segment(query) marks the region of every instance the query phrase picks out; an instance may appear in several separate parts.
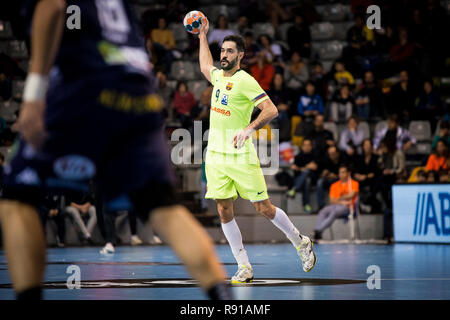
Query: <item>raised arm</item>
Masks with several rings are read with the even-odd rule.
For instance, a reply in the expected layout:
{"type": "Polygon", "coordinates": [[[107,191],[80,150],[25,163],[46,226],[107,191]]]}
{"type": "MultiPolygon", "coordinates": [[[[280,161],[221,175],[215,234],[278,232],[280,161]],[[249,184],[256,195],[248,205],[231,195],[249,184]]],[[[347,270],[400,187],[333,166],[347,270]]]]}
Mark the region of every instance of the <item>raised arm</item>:
{"type": "Polygon", "coordinates": [[[212,55],[210,51],[208,42],[207,35],[209,28],[209,22],[206,17],[202,23],[199,34],[200,45],[199,46],[199,57],[200,69],[202,73],[206,78],[211,83],[211,75],[210,73],[212,68],[214,68],[212,55]]]}

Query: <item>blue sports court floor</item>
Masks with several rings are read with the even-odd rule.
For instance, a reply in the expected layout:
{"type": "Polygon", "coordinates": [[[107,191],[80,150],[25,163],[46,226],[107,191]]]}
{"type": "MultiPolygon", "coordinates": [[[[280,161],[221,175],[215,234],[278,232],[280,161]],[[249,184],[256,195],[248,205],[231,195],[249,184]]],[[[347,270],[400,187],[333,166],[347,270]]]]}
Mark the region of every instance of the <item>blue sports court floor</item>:
{"type": "MultiPolygon", "coordinates": [[[[450,245],[402,244],[382,245],[323,244],[315,245],[318,261],[314,269],[307,274],[302,271],[295,249],[289,244],[257,244],[245,246],[253,265],[256,280],[253,284],[232,288],[237,299],[292,300],[337,299],[341,300],[402,299],[450,299],[450,245]],[[375,279],[377,268],[380,272],[381,282],[375,279]],[[373,289],[369,290],[367,280],[370,276],[369,284],[373,289]]],[[[98,247],[48,249],[48,264],[46,269],[44,299],[81,299],[85,300],[98,299],[179,299],[188,300],[207,299],[203,293],[189,277],[185,269],[167,246],[146,246],[142,247],[117,247],[115,254],[107,256],[101,255],[98,247]],[[71,274],[66,273],[70,265],[77,265],[80,269],[81,289],[67,290],[67,281],[71,274]]],[[[4,252],[0,250],[0,299],[13,299],[14,295],[10,284],[4,252]]],[[[217,250],[229,275],[235,274],[236,266],[228,245],[218,245],[217,250]]]]}

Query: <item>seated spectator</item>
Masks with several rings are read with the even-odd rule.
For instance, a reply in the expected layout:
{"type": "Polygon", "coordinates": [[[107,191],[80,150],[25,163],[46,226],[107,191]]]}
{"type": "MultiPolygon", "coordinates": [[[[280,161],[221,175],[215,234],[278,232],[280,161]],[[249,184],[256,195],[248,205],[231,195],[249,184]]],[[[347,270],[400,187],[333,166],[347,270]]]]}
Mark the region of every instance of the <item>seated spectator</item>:
{"type": "Polygon", "coordinates": [[[376,194],[376,183],[379,178],[378,157],[377,155],[373,153],[373,149],[372,144],[370,139],[365,139],[363,142],[363,153],[359,156],[355,166],[354,173],[354,179],[359,182],[360,186],[361,198],[360,205],[363,210],[367,212],[377,212],[381,209],[375,196],[376,194]],[[368,194],[363,191],[366,188],[370,189],[369,190],[368,194]]]}
{"type": "Polygon", "coordinates": [[[339,168],[339,180],[335,182],[331,185],[329,194],[330,204],[321,209],[318,214],[316,226],[314,232],[313,239],[318,240],[322,239],[322,234],[337,218],[346,216],[355,213],[357,200],[359,193],[359,183],[351,178],[351,170],[346,166],[342,164],[339,168]]]}
{"type": "Polygon", "coordinates": [[[351,158],[356,157],[356,155],[362,153],[362,145],[364,138],[364,132],[358,127],[359,123],[358,119],[354,116],[350,116],[347,121],[347,127],[341,133],[339,141],[339,149],[347,154],[348,157],[351,158]]]}
{"type": "Polygon", "coordinates": [[[327,152],[328,148],[335,145],[332,133],[324,128],[324,116],[320,114],[316,115],[313,123],[314,127],[312,131],[304,137],[313,140],[313,146],[314,150],[319,157],[321,157],[327,152]]]}
{"type": "Polygon", "coordinates": [[[290,109],[290,100],[289,102],[288,97],[287,91],[284,86],[284,80],[282,74],[276,73],[273,79],[272,87],[267,93],[274,104],[278,110],[278,116],[270,123],[279,130],[279,138],[280,142],[289,141],[291,140],[291,121],[290,117],[292,112],[290,109]]]}
{"type": "Polygon", "coordinates": [[[260,85],[263,90],[267,91],[270,89],[275,71],[275,69],[270,61],[267,60],[267,54],[263,51],[259,51],[257,55],[257,61],[250,69],[251,74],[260,85]]]}
{"type": "Polygon", "coordinates": [[[39,209],[40,216],[43,224],[44,235],[46,232],[46,225],[49,219],[53,220],[55,223],[57,228],[56,243],[57,247],[61,248],[65,247],[65,236],[66,232],[65,217],[64,211],[61,206],[61,196],[53,194],[47,194],[44,199],[39,209]]]}
{"type": "Polygon", "coordinates": [[[324,159],[319,163],[321,175],[317,183],[317,202],[320,210],[325,204],[325,192],[329,187],[333,183],[338,180],[339,168],[342,165],[347,165],[347,160],[344,155],[345,154],[340,153],[336,146],[330,146],[327,151],[327,154],[324,158],[323,155],[317,156],[321,159],[324,159]]]}
{"type": "Polygon", "coordinates": [[[362,119],[367,120],[372,117],[383,117],[385,112],[384,111],[382,91],[375,80],[374,75],[372,71],[366,71],[364,74],[364,80],[363,84],[360,88],[356,95],[355,103],[356,107],[356,113],[358,117],[362,119]]]}
{"type": "Polygon", "coordinates": [[[335,64],[335,69],[334,78],[336,82],[340,85],[342,85],[346,84],[352,86],[354,85],[355,81],[353,75],[348,71],[346,69],[345,65],[343,61],[338,60],[335,64]]]}
{"type": "Polygon", "coordinates": [[[315,93],[315,85],[311,82],[307,82],[306,87],[306,91],[304,95],[301,95],[297,106],[298,115],[302,116],[303,121],[307,121],[311,120],[316,116],[320,114],[324,115],[324,108],[322,99],[319,95],[315,93]]]}
{"type": "Polygon", "coordinates": [[[176,112],[176,117],[181,121],[183,128],[189,128],[192,124],[191,113],[190,115],[192,109],[197,103],[195,99],[193,94],[188,90],[186,82],[180,80],[177,85],[176,90],[174,97],[173,104],[174,109],[176,112]]]}
{"type": "Polygon", "coordinates": [[[298,52],[294,51],[291,56],[290,62],[284,68],[284,76],[287,88],[288,88],[294,91],[299,91],[304,85],[308,80],[309,74],[308,69],[306,65],[302,60],[301,56],[298,52]]]}
{"type": "Polygon", "coordinates": [[[419,170],[417,173],[417,175],[416,182],[419,183],[427,183],[427,171],[425,170],[419,170]]]}
{"type": "Polygon", "coordinates": [[[296,14],[294,18],[294,25],[288,29],[287,36],[287,42],[291,52],[298,52],[302,56],[309,58],[311,51],[311,35],[309,27],[304,21],[302,15],[296,14]]]}
{"type": "Polygon", "coordinates": [[[6,101],[10,99],[12,95],[12,84],[10,80],[6,75],[5,73],[0,72],[0,102],[2,101],[6,101]]]}
{"type": "Polygon", "coordinates": [[[237,20],[237,24],[235,29],[237,34],[244,35],[246,35],[249,31],[251,34],[251,26],[249,20],[247,16],[241,14],[238,18],[237,20]]]}
{"type": "Polygon", "coordinates": [[[65,210],[73,219],[75,223],[78,227],[82,234],[82,241],[85,241],[91,244],[93,243],[92,238],[92,233],[95,227],[97,222],[96,209],[94,205],[92,205],[90,201],[77,203],[71,201],[69,206],[66,207],[65,210]],[[87,226],[82,218],[87,216],[88,220],[87,226]]]}
{"type": "Polygon", "coordinates": [[[438,181],[441,183],[449,183],[450,181],[450,172],[448,170],[438,171],[438,181]]]}
{"type": "Polygon", "coordinates": [[[170,102],[173,100],[174,92],[173,88],[167,85],[167,75],[163,72],[160,71],[156,73],[156,76],[158,92],[158,93],[161,97],[164,105],[163,112],[165,116],[171,119],[174,117],[173,112],[173,110],[170,102]]]}
{"type": "Polygon", "coordinates": [[[326,79],[326,71],[325,73],[322,63],[319,61],[317,61],[312,64],[312,72],[309,81],[311,81],[314,85],[316,89],[316,93],[320,96],[321,96],[323,100],[326,100],[327,96],[328,87],[326,79]]]}
{"type": "Polygon", "coordinates": [[[295,157],[294,162],[291,166],[291,168],[294,172],[295,178],[293,188],[287,192],[288,197],[294,198],[297,191],[300,191],[302,194],[302,200],[305,212],[309,214],[312,210],[310,203],[310,192],[311,180],[315,180],[317,175],[318,167],[318,160],[313,152],[312,141],[309,139],[305,139],[302,144],[300,153],[295,157]]]}
{"type": "Polygon", "coordinates": [[[437,143],[440,139],[444,139],[447,143],[447,145],[450,145],[450,123],[447,121],[442,121],[440,125],[439,134],[434,137],[432,144],[432,149],[435,149],[437,145],[437,143]]]}
{"type": "Polygon", "coordinates": [[[450,168],[449,166],[450,162],[449,150],[448,145],[446,140],[440,139],[437,143],[435,152],[431,154],[428,158],[426,166],[426,170],[429,172],[435,172],[436,175],[440,171],[448,171],[450,168]]]}
{"type": "Polygon", "coordinates": [[[436,117],[442,113],[440,96],[437,89],[433,86],[432,79],[425,81],[423,85],[423,90],[419,97],[417,105],[417,113],[414,118],[417,120],[428,120],[431,124],[432,130],[436,127],[436,117]]]}
{"type": "Polygon", "coordinates": [[[175,43],[174,36],[172,30],[167,29],[167,20],[163,17],[158,18],[158,27],[152,30],[151,34],[151,38],[153,47],[161,61],[164,65],[167,73],[171,71],[171,67],[173,59],[173,54],[172,52],[175,48],[175,43]]]}
{"type": "Polygon", "coordinates": [[[337,123],[346,121],[353,113],[354,104],[354,100],[352,96],[348,85],[342,85],[337,93],[333,97],[330,104],[330,120],[337,123]]]}
{"type": "Polygon", "coordinates": [[[258,46],[254,43],[253,38],[253,34],[250,32],[248,32],[244,34],[244,39],[245,51],[243,59],[241,61],[241,68],[247,71],[248,72],[250,72],[250,68],[257,62],[257,54],[260,50],[258,46]]]}
{"type": "Polygon", "coordinates": [[[224,37],[235,34],[235,32],[228,28],[228,18],[224,15],[219,15],[216,21],[215,28],[209,32],[208,38],[208,42],[210,46],[212,55],[215,60],[219,60],[220,54],[220,50],[224,37]]]}
{"type": "Polygon", "coordinates": [[[201,95],[200,100],[197,106],[194,108],[195,112],[191,113],[195,120],[196,121],[201,121],[202,123],[202,133],[203,135],[207,129],[208,131],[209,127],[209,120],[211,104],[211,99],[213,87],[210,85],[205,89],[204,89],[201,95]]]}
{"type": "Polygon", "coordinates": [[[286,21],[288,21],[290,17],[289,12],[286,8],[282,8],[284,7],[279,3],[278,4],[278,0],[267,0],[266,3],[266,16],[269,18],[272,25],[276,34],[281,19],[281,22],[286,21]]]}
{"type": "Polygon", "coordinates": [[[410,68],[415,48],[415,44],[408,41],[408,32],[406,28],[400,27],[398,30],[398,36],[399,42],[391,48],[389,53],[390,57],[390,61],[392,62],[393,71],[395,72],[404,68],[410,68]]]}
{"type": "Polygon", "coordinates": [[[375,133],[375,137],[373,143],[375,150],[379,150],[381,141],[387,138],[392,139],[395,143],[398,150],[406,151],[411,148],[412,145],[416,143],[416,139],[409,133],[409,131],[399,126],[399,121],[397,115],[392,115],[388,117],[387,126],[381,129],[375,133]]]}
{"type": "Polygon", "coordinates": [[[416,90],[410,82],[408,73],[406,70],[402,70],[399,75],[400,79],[399,83],[395,84],[392,88],[390,92],[389,98],[391,109],[390,114],[396,114],[399,118],[400,123],[405,123],[409,121],[411,117],[411,114],[414,109],[416,97],[417,97],[416,90]]]}
{"type": "Polygon", "coordinates": [[[266,34],[264,34],[259,37],[258,42],[259,46],[266,56],[267,61],[277,67],[278,63],[278,62],[282,60],[282,50],[280,45],[276,43],[274,43],[272,39],[266,34]]]}

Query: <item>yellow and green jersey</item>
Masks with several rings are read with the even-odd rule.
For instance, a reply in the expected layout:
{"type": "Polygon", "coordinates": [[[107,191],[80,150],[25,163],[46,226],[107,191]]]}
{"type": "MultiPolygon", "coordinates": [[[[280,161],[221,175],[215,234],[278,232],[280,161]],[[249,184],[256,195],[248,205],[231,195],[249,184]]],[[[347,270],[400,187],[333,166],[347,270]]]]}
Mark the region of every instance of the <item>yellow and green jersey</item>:
{"type": "Polygon", "coordinates": [[[214,68],[211,71],[211,82],[213,86],[213,90],[211,100],[210,125],[208,144],[208,150],[224,153],[246,153],[254,150],[254,148],[251,137],[240,150],[233,147],[232,142],[235,133],[240,130],[245,128],[249,125],[254,107],[263,101],[269,99],[265,92],[253,77],[243,70],[239,70],[229,77],[225,77],[222,70],[214,68]]]}

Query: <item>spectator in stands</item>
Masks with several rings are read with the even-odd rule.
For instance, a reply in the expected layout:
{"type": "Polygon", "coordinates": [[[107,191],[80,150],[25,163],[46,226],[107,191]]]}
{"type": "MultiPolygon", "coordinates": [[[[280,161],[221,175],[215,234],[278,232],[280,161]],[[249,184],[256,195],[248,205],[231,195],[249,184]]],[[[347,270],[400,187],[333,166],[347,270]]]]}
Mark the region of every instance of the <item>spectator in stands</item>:
{"type": "Polygon", "coordinates": [[[322,239],[322,235],[323,231],[332,225],[332,224],[337,218],[346,216],[355,212],[357,200],[359,193],[359,183],[351,178],[351,171],[346,165],[341,165],[339,168],[339,180],[335,182],[331,185],[329,194],[330,204],[319,211],[316,226],[314,232],[313,239],[318,240],[322,239]]]}
{"type": "Polygon", "coordinates": [[[304,85],[308,81],[309,75],[307,65],[303,61],[298,51],[294,51],[291,56],[290,62],[286,65],[284,65],[284,76],[287,87],[292,90],[298,92],[304,85]]]}
{"type": "Polygon", "coordinates": [[[173,104],[174,110],[175,108],[177,118],[181,121],[183,128],[188,128],[192,125],[191,110],[197,103],[195,99],[193,94],[188,90],[186,82],[180,80],[177,85],[176,90],[174,97],[173,104]]]}
{"type": "Polygon", "coordinates": [[[330,146],[334,146],[335,144],[332,133],[324,128],[324,116],[321,114],[317,114],[314,119],[314,127],[310,134],[306,135],[305,138],[310,138],[313,142],[313,146],[314,150],[319,157],[323,157],[327,150],[330,146]]]}
{"type": "Polygon", "coordinates": [[[409,34],[411,42],[415,43],[415,45],[421,48],[428,46],[429,40],[429,29],[423,20],[421,11],[418,8],[414,9],[411,22],[407,29],[408,29],[409,34]]]}
{"type": "Polygon", "coordinates": [[[204,89],[201,95],[200,100],[198,104],[195,109],[196,111],[193,115],[195,121],[201,121],[202,123],[202,134],[207,130],[209,129],[209,120],[211,104],[211,99],[213,87],[210,85],[205,89],[204,89]]]}
{"type": "Polygon", "coordinates": [[[312,71],[309,80],[313,83],[315,87],[315,92],[323,99],[324,103],[327,97],[327,88],[326,73],[324,70],[322,63],[320,61],[316,61],[312,63],[312,71]]]}
{"type": "Polygon", "coordinates": [[[387,122],[387,126],[380,129],[375,135],[374,142],[373,142],[375,150],[379,150],[381,145],[380,144],[383,139],[389,138],[393,140],[398,150],[406,151],[411,148],[412,145],[416,143],[416,139],[409,132],[409,131],[399,126],[399,121],[397,115],[389,115],[387,122]]]}
{"type": "Polygon", "coordinates": [[[82,241],[88,242],[89,244],[93,244],[92,237],[92,233],[95,227],[97,222],[96,209],[94,205],[89,201],[81,201],[78,203],[70,201],[68,206],[65,208],[65,212],[69,214],[72,218],[82,234],[82,241]],[[82,218],[86,216],[88,217],[87,226],[82,218]]]}
{"type": "Polygon", "coordinates": [[[171,120],[174,116],[173,114],[173,110],[171,107],[171,103],[170,103],[172,100],[174,95],[174,91],[171,87],[167,85],[167,75],[163,72],[160,71],[156,73],[156,76],[158,92],[158,93],[161,97],[163,101],[164,105],[164,107],[163,111],[166,117],[170,118],[171,120]]]}
{"type": "Polygon", "coordinates": [[[216,21],[215,28],[209,33],[208,40],[214,60],[219,60],[220,54],[220,49],[224,38],[229,35],[233,35],[235,32],[228,28],[228,18],[224,15],[219,15],[216,21]]]}
{"type": "Polygon", "coordinates": [[[364,81],[362,85],[356,95],[355,106],[356,104],[356,114],[362,119],[367,120],[372,117],[383,117],[385,112],[384,113],[383,97],[381,89],[378,85],[375,79],[373,72],[369,70],[364,73],[364,81]]]}
{"type": "Polygon", "coordinates": [[[262,89],[266,91],[270,90],[270,89],[275,72],[275,68],[270,61],[268,61],[266,53],[263,51],[259,51],[257,55],[257,62],[250,68],[250,72],[255,79],[260,85],[262,89]]]}
{"type": "Polygon", "coordinates": [[[9,100],[11,98],[12,94],[12,85],[10,79],[9,80],[5,73],[0,73],[0,102],[3,101],[9,100]]]}
{"type": "Polygon", "coordinates": [[[298,114],[302,117],[302,121],[299,125],[296,134],[300,136],[308,136],[312,131],[314,127],[313,123],[316,116],[324,114],[324,108],[322,99],[319,95],[315,94],[315,85],[311,82],[306,83],[306,93],[300,96],[300,98],[297,107],[298,114]]]}
{"type": "Polygon", "coordinates": [[[362,145],[364,138],[364,133],[362,129],[358,128],[359,122],[358,118],[355,116],[350,116],[347,120],[347,126],[341,133],[339,141],[339,149],[347,154],[348,157],[355,157],[358,153],[358,155],[362,153],[362,145]]]}
{"type": "Polygon", "coordinates": [[[438,90],[434,87],[431,79],[429,79],[424,82],[423,86],[423,90],[419,97],[417,105],[417,113],[414,118],[417,120],[427,120],[431,123],[431,128],[434,129],[436,125],[436,117],[442,113],[440,96],[438,90]]]}
{"type": "Polygon", "coordinates": [[[426,166],[426,169],[428,172],[433,171],[436,175],[440,171],[448,171],[450,168],[449,166],[450,162],[449,150],[448,145],[446,140],[440,139],[437,143],[436,149],[428,158],[426,166]]]}
{"type": "Polygon", "coordinates": [[[309,139],[304,139],[301,147],[301,151],[297,154],[291,167],[294,172],[295,177],[294,182],[293,188],[287,192],[287,196],[293,198],[295,197],[295,193],[299,190],[302,194],[302,200],[305,212],[309,214],[312,212],[312,208],[310,204],[310,188],[312,181],[317,179],[318,164],[319,162],[316,156],[313,151],[312,141],[309,139]]]}
{"type": "Polygon", "coordinates": [[[336,146],[330,146],[327,151],[325,158],[321,154],[319,159],[323,159],[319,165],[321,173],[319,179],[317,183],[317,202],[320,210],[325,206],[325,193],[329,186],[338,180],[339,169],[341,165],[347,165],[346,156],[340,152],[336,146]]]}
{"type": "Polygon", "coordinates": [[[374,40],[374,32],[368,28],[364,21],[363,15],[356,15],[354,20],[355,24],[347,31],[347,41],[349,46],[345,47],[343,51],[343,58],[347,63],[351,70],[358,71],[358,66],[352,63],[356,59],[366,55],[371,52],[372,45],[371,45],[374,40]]]}
{"type": "Polygon", "coordinates": [[[258,46],[254,43],[253,37],[253,33],[252,32],[248,32],[244,34],[244,39],[245,51],[243,59],[241,61],[241,68],[247,71],[248,72],[250,72],[250,68],[257,62],[257,54],[260,50],[258,46]]]}
{"type": "Polygon", "coordinates": [[[410,82],[409,77],[408,71],[402,70],[399,75],[400,79],[399,83],[395,84],[392,88],[390,95],[390,110],[393,110],[389,113],[397,114],[401,123],[404,123],[410,120],[411,113],[414,109],[416,96],[417,98],[416,90],[410,82]]]}
{"type": "Polygon", "coordinates": [[[359,182],[360,186],[361,199],[360,204],[362,210],[368,212],[377,212],[381,209],[375,196],[376,194],[376,183],[380,176],[378,164],[378,156],[373,151],[372,143],[370,139],[364,139],[363,144],[363,153],[359,156],[355,166],[354,175],[354,179],[359,182]],[[369,192],[364,192],[366,188],[369,189],[369,192]]]}
{"type": "Polygon", "coordinates": [[[337,123],[346,121],[353,113],[354,106],[355,104],[348,85],[342,85],[337,93],[333,97],[330,104],[330,120],[331,120],[337,123]]]}
{"type": "Polygon", "coordinates": [[[438,135],[435,136],[432,143],[432,149],[434,150],[437,146],[437,142],[441,139],[445,140],[447,143],[447,145],[450,145],[450,123],[447,121],[441,121],[438,135]]]}
{"type": "Polygon", "coordinates": [[[242,35],[246,35],[249,31],[251,34],[251,28],[250,23],[248,17],[244,15],[240,15],[237,20],[236,30],[237,32],[235,33],[242,35]]]}
{"type": "MultiPolygon", "coordinates": [[[[266,34],[259,36],[258,42],[259,46],[266,56],[267,61],[273,64],[275,68],[276,67],[280,65],[279,62],[282,61],[282,50],[280,45],[276,43],[274,43],[272,39],[266,34]]],[[[281,68],[280,66],[279,69],[281,68]]]]}
{"type": "Polygon", "coordinates": [[[335,64],[335,69],[334,78],[336,82],[340,85],[342,85],[346,84],[352,86],[354,85],[355,81],[353,75],[348,71],[347,71],[344,63],[342,60],[338,60],[335,64]]]}
{"type": "Polygon", "coordinates": [[[398,34],[399,42],[392,47],[389,52],[390,56],[390,61],[392,62],[393,72],[400,70],[411,67],[413,57],[415,48],[415,44],[408,41],[408,32],[406,28],[400,27],[398,30],[398,34]]]}
{"type": "Polygon", "coordinates": [[[266,14],[269,18],[272,25],[276,34],[280,21],[283,22],[289,20],[290,17],[288,11],[283,8],[278,2],[277,0],[267,0],[266,3],[266,14]]]}
{"type": "Polygon", "coordinates": [[[61,248],[65,247],[65,237],[66,231],[64,210],[62,210],[62,200],[60,196],[53,194],[47,194],[44,199],[40,207],[40,215],[43,226],[44,233],[46,233],[46,225],[49,219],[53,220],[55,223],[57,228],[56,243],[57,247],[61,248]]]}
{"type": "Polygon", "coordinates": [[[450,181],[450,172],[448,170],[438,171],[438,181],[441,183],[449,183],[450,181]]]}
{"type": "Polygon", "coordinates": [[[284,82],[283,75],[279,73],[276,73],[273,79],[272,87],[267,93],[274,104],[278,110],[278,116],[271,123],[273,127],[279,129],[279,138],[280,142],[289,141],[291,140],[291,120],[290,118],[291,114],[289,96],[284,86],[284,82]]]}
{"type": "Polygon", "coordinates": [[[290,27],[287,33],[287,41],[291,52],[298,52],[300,56],[304,57],[309,58],[311,53],[311,35],[309,27],[304,21],[302,15],[296,14],[294,18],[294,26],[290,27]]]}
{"type": "Polygon", "coordinates": [[[175,43],[174,36],[172,30],[167,29],[167,23],[166,18],[160,17],[158,20],[158,27],[152,30],[151,34],[151,38],[153,47],[161,61],[165,65],[166,72],[170,72],[173,59],[173,54],[172,52],[175,48],[175,43]]]}

